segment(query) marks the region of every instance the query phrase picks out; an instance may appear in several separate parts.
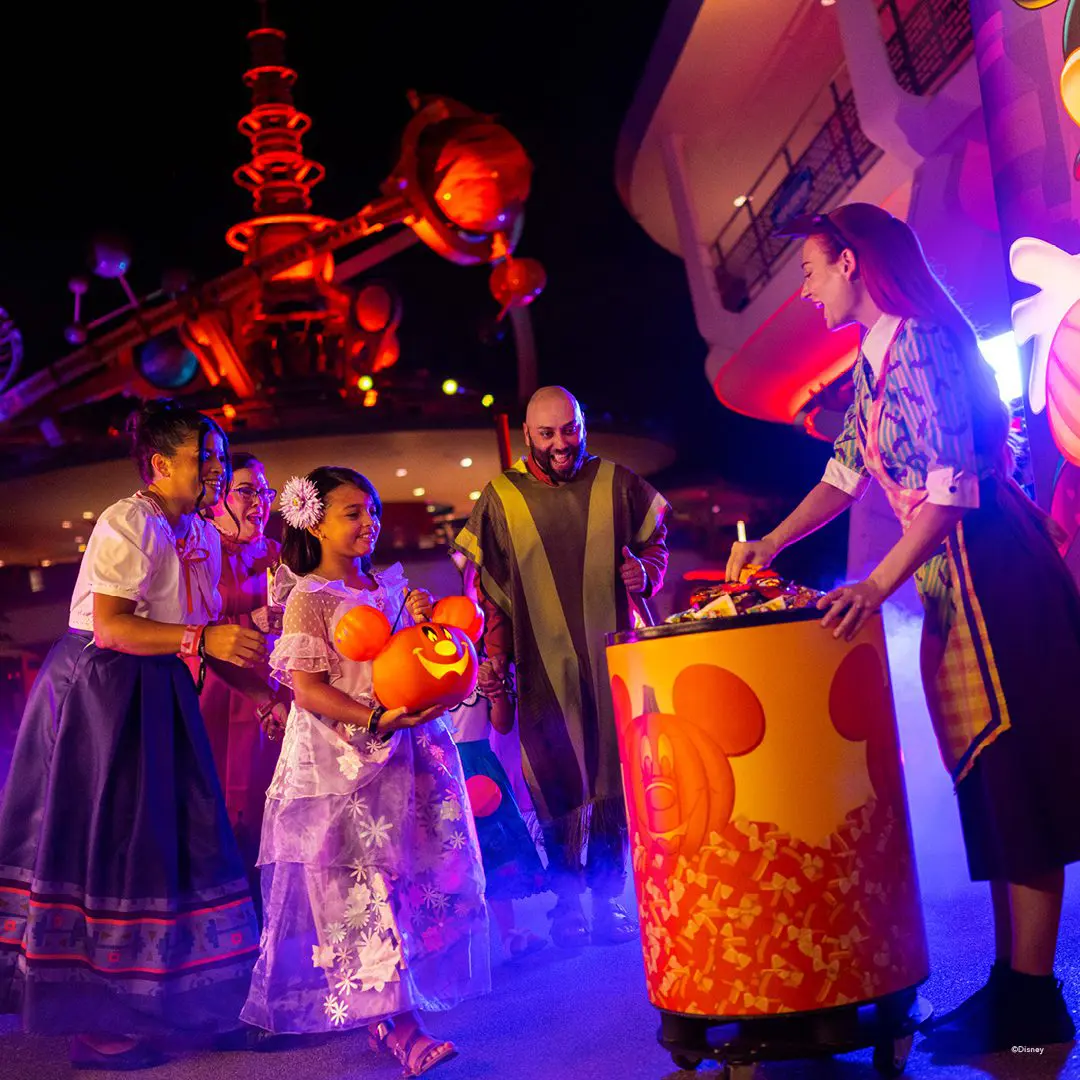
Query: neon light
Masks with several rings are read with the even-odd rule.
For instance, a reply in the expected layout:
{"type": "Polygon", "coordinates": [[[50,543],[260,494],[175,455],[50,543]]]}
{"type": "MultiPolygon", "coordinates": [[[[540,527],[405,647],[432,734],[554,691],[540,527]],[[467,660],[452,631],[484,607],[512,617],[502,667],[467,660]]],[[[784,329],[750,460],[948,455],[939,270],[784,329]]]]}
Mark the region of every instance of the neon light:
{"type": "Polygon", "coordinates": [[[1033,348],[1027,393],[1030,409],[1035,415],[1046,409],[1048,425],[1055,444],[1065,458],[1074,465],[1080,464],[1080,256],[1070,254],[1045,241],[1030,237],[1021,237],[1010,248],[1010,266],[1016,279],[1038,287],[1038,292],[1013,304],[1012,323],[1018,341],[1032,340],[1033,348]]]}
{"type": "Polygon", "coordinates": [[[1023,397],[1023,381],[1016,338],[1012,331],[985,340],[978,340],[981,353],[994,370],[997,379],[1000,396],[1004,402],[1009,403],[1023,397]]]}

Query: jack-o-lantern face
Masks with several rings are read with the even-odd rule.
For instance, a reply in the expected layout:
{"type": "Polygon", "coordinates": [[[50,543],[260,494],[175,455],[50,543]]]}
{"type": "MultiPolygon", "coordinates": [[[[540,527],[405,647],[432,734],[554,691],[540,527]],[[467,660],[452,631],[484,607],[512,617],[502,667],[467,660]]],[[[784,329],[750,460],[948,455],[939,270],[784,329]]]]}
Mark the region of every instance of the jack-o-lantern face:
{"type": "Polygon", "coordinates": [[[696,852],[711,833],[722,831],[730,819],[735,799],[735,783],[728,757],[750,753],[762,740],[765,728],[763,708],[751,688],[730,671],[711,665],[693,665],[679,674],[673,688],[674,714],[660,714],[653,691],[646,687],[643,713],[634,718],[627,685],[617,676],[611,680],[612,691],[629,805],[634,819],[632,825],[651,852],[666,858],[685,852],[696,852]]]}
{"type": "Polygon", "coordinates": [[[731,770],[721,750],[707,735],[670,722],[676,718],[657,713],[648,713],[636,718],[630,736],[630,752],[636,754],[630,770],[631,780],[643,795],[640,802],[643,832],[657,851],[665,855],[675,855],[685,844],[690,851],[700,845],[711,830],[726,823],[734,801],[734,785],[731,770]]]}
{"type": "Polygon", "coordinates": [[[640,766],[645,792],[646,810],[654,836],[666,838],[681,831],[681,816],[675,779],[674,762],[674,749],[670,737],[662,732],[654,732],[652,737],[647,733],[641,736],[639,744],[640,766]]]}
{"type": "Polygon", "coordinates": [[[454,626],[426,622],[397,632],[373,661],[373,688],[378,699],[389,709],[403,707],[414,712],[437,706],[454,707],[470,696],[475,689],[478,665],[475,649],[464,631],[454,626]]]}
{"type": "Polygon", "coordinates": [[[478,643],[482,636],[485,622],[483,612],[477,603],[466,595],[451,595],[437,601],[432,612],[432,621],[455,626],[463,630],[474,644],[478,643]]]}

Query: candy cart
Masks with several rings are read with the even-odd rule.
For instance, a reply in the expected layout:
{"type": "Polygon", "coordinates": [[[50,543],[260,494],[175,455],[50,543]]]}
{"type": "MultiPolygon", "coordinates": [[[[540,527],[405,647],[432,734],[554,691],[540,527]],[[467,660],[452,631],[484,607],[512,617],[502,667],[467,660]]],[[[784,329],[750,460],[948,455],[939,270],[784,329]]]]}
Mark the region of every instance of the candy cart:
{"type": "Polygon", "coordinates": [[[852,643],[835,639],[813,608],[704,619],[608,635],[607,659],[618,733],[649,1001],[661,1012],[659,1040],[680,1068],[694,1068],[704,1059],[719,1061],[728,1077],[749,1077],[758,1061],[821,1056],[872,1047],[874,1066],[885,1077],[903,1073],[915,1033],[931,1014],[916,988],[928,977],[927,950],[881,615],[874,616],[852,643]]]}

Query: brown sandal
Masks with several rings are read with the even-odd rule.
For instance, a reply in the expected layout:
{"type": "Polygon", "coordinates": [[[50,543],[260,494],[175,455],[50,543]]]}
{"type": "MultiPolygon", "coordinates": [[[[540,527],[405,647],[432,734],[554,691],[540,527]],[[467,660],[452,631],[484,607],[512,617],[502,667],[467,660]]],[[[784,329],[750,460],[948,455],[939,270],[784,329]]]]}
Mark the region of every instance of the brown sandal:
{"type": "Polygon", "coordinates": [[[402,1066],[406,1077],[414,1077],[419,1076],[439,1064],[457,1056],[458,1050],[452,1042],[438,1040],[423,1030],[417,1025],[402,1046],[396,1046],[388,1041],[387,1045],[402,1066]],[[423,1038],[429,1041],[423,1048],[419,1044],[423,1038]]]}
{"type": "Polygon", "coordinates": [[[521,929],[515,929],[509,933],[506,946],[509,959],[517,960],[542,950],[547,946],[548,940],[530,931],[521,929]]]}
{"type": "Polygon", "coordinates": [[[459,1054],[456,1047],[452,1042],[437,1040],[417,1024],[402,1046],[392,1041],[390,1037],[395,1031],[395,1026],[391,1020],[385,1020],[369,1030],[369,1044],[373,1050],[387,1049],[402,1066],[406,1077],[417,1077],[443,1062],[451,1059],[459,1054]],[[418,1045],[421,1039],[428,1039],[428,1044],[425,1048],[418,1045]]]}
{"type": "Polygon", "coordinates": [[[395,1026],[392,1020],[388,1019],[368,1027],[368,1041],[369,1049],[374,1053],[380,1053],[384,1050],[390,1050],[389,1037],[395,1026]]]}

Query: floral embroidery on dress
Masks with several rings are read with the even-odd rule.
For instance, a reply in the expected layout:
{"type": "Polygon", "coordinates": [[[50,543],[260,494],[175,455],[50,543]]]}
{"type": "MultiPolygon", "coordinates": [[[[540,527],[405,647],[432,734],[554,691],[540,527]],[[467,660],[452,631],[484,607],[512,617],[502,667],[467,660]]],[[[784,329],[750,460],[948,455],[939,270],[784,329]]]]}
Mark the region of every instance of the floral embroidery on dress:
{"type": "Polygon", "coordinates": [[[391,822],[380,816],[377,821],[373,818],[363,822],[359,825],[358,831],[361,839],[375,847],[381,847],[386,844],[393,826],[391,822]]]}
{"type": "Polygon", "coordinates": [[[340,754],[337,759],[339,768],[342,774],[349,780],[354,780],[358,777],[361,766],[361,762],[358,755],[349,748],[340,754]]]}
{"type": "Polygon", "coordinates": [[[331,921],[323,927],[322,938],[331,943],[313,949],[313,965],[327,971],[327,989],[324,999],[324,1010],[331,1023],[339,1026],[351,1018],[352,993],[384,989],[387,984],[398,980],[405,961],[389,899],[390,891],[380,871],[356,864],[351,870],[355,883],[347,892],[343,911],[344,919],[331,921]]]}
{"type": "MultiPolygon", "coordinates": [[[[293,704],[277,770],[269,789],[260,856],[264,877],[264,944],[242,1018],[271,1031],[326,1031],[368,1024],[408,1008],[444,1009],[490,988],[484,876],[457,750],[443,719],[396,733],[388,740],[372,737],[358,725],[333,725],[293,704]],[[303,949],[303,963],[297,965],[297,945],[303,949]]],[[[341,657],[333,646],[333,630],[344,611],[361,602],[381,609],[393,623],[402,613],[406,584],[399,567],[374,574],[378,589],[363,592],[317,578],[275,577],[274,596],[285,601],[284,630],[272,657],[274,670],[325,670],[330,684],[359,702],[372,706],[371,666],[341,657]]]]}
{"type": "Polygon", "coordinates": [[[348,1009],[346,1003],[338,1000],[337,997],[331,994],[327,998],[325,1004],[325,1011],[332,1024],[339,1026],[343,1024],[348,1016],[348,1009]]]}

